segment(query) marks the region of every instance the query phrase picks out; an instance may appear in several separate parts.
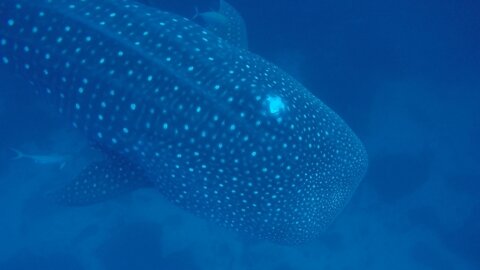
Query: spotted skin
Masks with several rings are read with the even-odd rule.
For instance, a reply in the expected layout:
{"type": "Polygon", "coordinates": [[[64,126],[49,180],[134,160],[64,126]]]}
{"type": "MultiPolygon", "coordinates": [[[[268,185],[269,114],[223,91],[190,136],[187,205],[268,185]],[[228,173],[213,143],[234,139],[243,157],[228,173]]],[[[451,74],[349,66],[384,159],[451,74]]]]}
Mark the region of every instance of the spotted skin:
{"type": "MultiPolygon", "coordinates": [[[[0,61],[34,85],[34,89],[90,140],[118,156],[142,172],[142,180],[147,179],[161,194],[180,207],[243,234],[284,244],[298,244],[318,236],[342,209],[363,177],[367,166],[367,157],[363,145],[346,124],[332,111],[294,79],[260,57],[234,46],[186,19],[127,0],[3,0],[0,4],[0,61]]],[[[86,193],[100,191],[84,187],[86,193]]]]}
{"type": "Polygon", "coordinates": [[[70,206],[82,206],[89,205],[107,200],[140,188],[149,188],[152,184],[144,174],[144,171],[122,157],[111,153],[108,159],[103,161],[93,162],[87,166],[84,170],[77,175],[74,180],[69,183],[64,187],[53,192],[48,193],[47,197],[60,204],[70,206]]]}

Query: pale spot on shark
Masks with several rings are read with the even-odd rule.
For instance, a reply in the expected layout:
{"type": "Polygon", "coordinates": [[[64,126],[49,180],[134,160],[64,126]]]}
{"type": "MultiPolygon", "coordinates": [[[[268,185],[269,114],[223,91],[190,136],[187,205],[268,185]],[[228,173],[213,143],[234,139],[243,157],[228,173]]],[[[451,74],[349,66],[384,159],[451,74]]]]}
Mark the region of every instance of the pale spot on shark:
{"type": "Polygon", "coordinates": [[[267,100],[269,112],[272,114],[277,114],[284,110],[285,110],[285,105],[283,101],[280,97],[276,96],[268,96],[266,100],[267,100]]]}

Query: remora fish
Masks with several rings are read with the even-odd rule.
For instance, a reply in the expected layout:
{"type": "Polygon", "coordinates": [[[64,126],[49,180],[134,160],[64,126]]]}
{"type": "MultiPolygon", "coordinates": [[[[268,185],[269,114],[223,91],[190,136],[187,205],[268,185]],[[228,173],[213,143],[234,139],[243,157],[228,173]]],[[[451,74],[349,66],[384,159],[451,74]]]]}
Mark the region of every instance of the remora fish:
{"type": "Polygon", "coordinates": [[[60,166],[60,168],[63,168],[67,162],[68,156],[59,155],[55,154],[49,155],[35,155],[23,153],[22,151],[12,148],[9,149],[15,153],[15,155],[14,160],[21,159],[27,159],[31,160],[35,163],[39,164],[48,165],[55,164],[60,166]]]}
{"type": "Polygon", "coordinates": [[[211,31],[218,36],[224,39],[234,45],[236,45],[241,48],[247,48],[248,44],[247,33],[245,23],[242,17],[238,11],[232,6],[224,0],[220,0],[220,6],[218,11],[211,11],[199,13],[194,17],[200,17],[204,22],[207,29],[211,31]]]}
{"type": "Polygon", "coordinates": [[[367,166],[367,157],[363,145],[341,118],[295,80],[267,61],[220,38],[187,19],[149,8],[130,0],[3,0],[0,4],[0,61],[34,85],[35,89],[91,141],[103,149],[109,159],[91,164],[77,178],[58,193],[58,200],[67,205],[83,205],[105,200],[140,187],[148,186],[156,189],[173,203],[196,214],[246,235],[285,244],[297,244],[316,237],[334,218],[348,201],[363,176],[367,166]]]}

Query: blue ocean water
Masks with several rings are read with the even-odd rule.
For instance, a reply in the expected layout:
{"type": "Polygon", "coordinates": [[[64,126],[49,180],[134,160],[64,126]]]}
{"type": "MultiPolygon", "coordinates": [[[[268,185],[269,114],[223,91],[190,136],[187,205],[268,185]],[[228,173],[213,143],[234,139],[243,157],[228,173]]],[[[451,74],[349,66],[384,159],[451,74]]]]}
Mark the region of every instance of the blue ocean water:
{"type": "MultiPolygon", "coordinates": [[[[195,216],[174,206],[156,192],[141,190],[106,202],[84,207],[67,207],[46,202],[43,195],[72,178],[91,158],[85,138],[61,119],[49,105],[32,94],[32,86],[14,76],[8,66],[1,66],[0,117],[0,269],[330,269],[480,269],[480,193],[479,189],[480,135],[480,41],[478,37],[480,5],[474,1],[375,1],[366,3],[350,1],[231,1],[242,15],[247,25],[249,50],[274,63],[293,76],[342,117],[362,140],[369,155],[368,172],[344,210],[318,239],[296,246],[287,246],[246,238],[195,216]],[[30,154],[72,156],[64,167],[59,164],[37,164],[28,159],[13,160],[12,147],[30,154]]],[[[148,0],[149,4],[191,18],[197,8],[201,11],[216,10],[216,1],[186,1],[148,0]]]]}

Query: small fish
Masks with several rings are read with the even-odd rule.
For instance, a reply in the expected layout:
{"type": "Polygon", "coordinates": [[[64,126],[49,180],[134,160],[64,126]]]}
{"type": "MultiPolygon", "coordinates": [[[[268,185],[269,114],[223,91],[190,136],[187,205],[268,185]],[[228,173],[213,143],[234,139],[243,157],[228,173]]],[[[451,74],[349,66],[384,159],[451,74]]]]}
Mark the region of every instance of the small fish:
{"type": "Polygon", "coordinates": [[[19,150],[14,148],[9,149],[15,153],[15,156],[11,160],[27,159],[32,161],[37,164],[46,165],[59,165],[62,170],[67,162],[68,156],[54,154],[50,155],[37,155],[27,154],[19,150]]]}
{"type": "Polygon", "coordinates": [[[193,21],[200,16],[205,28],[230,43],[230,44],[239,48],[248,49],[248,42],[246,25],[244,20],[240,14],[234,7],[224,0],[221,0],[219,10],[215,11],[199,12],[197,8],[193,21]]]}
{"type": "Polygon", "coordinates": [[[208,12],[197,13],[199,14],[194,17],[200,17],[205,21],[209,23],[222,24],[227,24],[228,22],[228,18],[224,15],[218,12],[214,11],[206,11],[208,12]]]}

